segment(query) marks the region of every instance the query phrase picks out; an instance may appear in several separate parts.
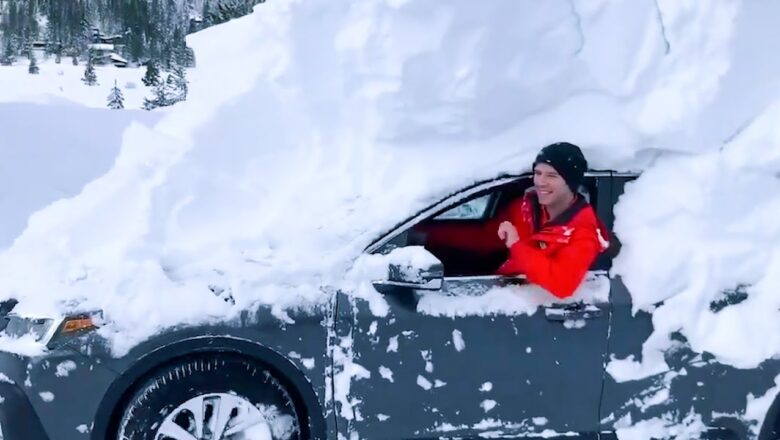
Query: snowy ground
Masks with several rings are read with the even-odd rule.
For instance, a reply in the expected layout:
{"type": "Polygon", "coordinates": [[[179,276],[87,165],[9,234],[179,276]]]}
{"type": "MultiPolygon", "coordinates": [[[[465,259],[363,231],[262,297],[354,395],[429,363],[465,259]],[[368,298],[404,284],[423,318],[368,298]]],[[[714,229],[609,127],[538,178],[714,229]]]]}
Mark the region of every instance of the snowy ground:
{"type": "Polygon", "coordinates": [[[95,65],[98,84],[90,87],[81,81],[84,75],[85,63],[81,62],[78,66],[73,66],[69,57],[63,58],[61,64],[56,64],[53,57],[46,60],[38,56],[39,74],[33,75],[28,73],[29,60],[21,57],[13,66],[0,66],[0,103],[19,102],[30,102],[44,104],[53,104],[72,103],[99,108],[106,108],[108,96],[115,82],[122,92],[125,99],[124,104],[126,109],[140,109],[143,103],[143,99],[152,97],[152,89],[145,86],[142,81],[146,68],[118,68],[112,65],[95,65]]]}
{"type": "MultiPolygon", "coordinates": [[[[644,170],[619,204],[616,230],[625,245],[614,269],[631,289],[636,308],[653,309],[656,301],[667,300],[655,313],[655,333],[645,346],[644,363],[617,359],[610,370],[640,378],[656,370],[671,331],[680,330],[698,351],[709,350],[723,363],[747,368],[780,354],[780,227],[775,219],[780,213],[780,132],[776,122],[780,116],[780,44],[774,20],[780,13],[780,3],[769,1],[680,2],[676,0],[478,2],[463,0],[434,4],[411,0],[271,2],[258,7],[253,15],[190,36],[200,66],[191,72],[190,100],[167,111],[153,127],[135,123],[122,133],[122,147],[112,167],[72,198],[42,206],[60,195],[53,191],[37,199],[41,207],[12,246],[0,255],[3,295],[21,298],[20,312],[57,314],[74,301],[86,308],[102,308],[113,321],[117,352],[168,325],[225,318],[249,303],[271,303],[280,317],[286,308],[322,302],[321,284],[350,288],[364,281],[352,268],[354,259],[371,239],[431,201],[474,180],[526,169],[540,146],[563,139],[582,145],[594,168],[644,170]],[[706,307],[721,291],[747,284],[749,299],[716,315],[706,307]],[[214,297],[205,285],[216,282],[232,289],[235,308],[214,297]]],[[[102,108],[112,75],[100,69],[101,92],[74,83],[82,69],[70,70],[68,83],[40,93],[23,66],[0,71],[0,100],[54,101],[52,95],[102,108]],[[19,82],[16,98],[4,85],[19,82]]],[[[2,133],[23,118],[14,114],[0,120],[2,133]]],[[[130,72],[140,86],[141,71],[130,72]]]]}

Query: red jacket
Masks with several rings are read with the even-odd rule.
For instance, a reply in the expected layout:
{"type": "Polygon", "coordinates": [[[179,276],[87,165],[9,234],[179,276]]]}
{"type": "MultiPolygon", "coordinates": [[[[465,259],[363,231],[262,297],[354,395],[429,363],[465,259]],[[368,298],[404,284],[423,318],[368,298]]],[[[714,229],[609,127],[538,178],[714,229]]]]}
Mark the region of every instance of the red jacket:
{"type": "Polygon", "coordinates": [[[512,203],[508,209],[508,219],[518,230],[519,240],[510,249],[509,259],[498,269],[498,274],[503,275],[525,274],[529,281],[544,288],[557,297],[564,298],[570,297],[580,285],[589,269],[599,254],[609,247],[607,231],[597,217],[593,209],[581,196],[565,211],[556,218],[550,221],[545,210],[539,203],[535,192],[530,191],[520,200],[512,203]]]}

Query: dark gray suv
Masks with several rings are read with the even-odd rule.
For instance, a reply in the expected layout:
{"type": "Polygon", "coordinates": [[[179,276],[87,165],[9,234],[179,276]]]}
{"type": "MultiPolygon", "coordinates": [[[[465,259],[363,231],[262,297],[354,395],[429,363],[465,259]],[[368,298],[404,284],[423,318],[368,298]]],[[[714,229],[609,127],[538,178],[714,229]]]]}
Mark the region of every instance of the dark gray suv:
{"type": "MultiPolygon", "coordinates": [[[[503,249],[478,253],[432,237],[442,230],[472,236],[531,185],[531,177],[505,176],[465,188],[403,222],[367,247],[364,253],[383,254],[409,246],[422,246],[431,256],[422,267],[388,267],[388,275],[374,284],[386,302],[386,313],[377,314],[371,303],[344,292],[322,286],[329,301],[315,312],[289,311],[291,322],[281,322],[266,307],[243,311],[238,318],[218,325],[172,328],[142,343],[122,357],[111,357],[107,342],[94,330],[101,322],[100,312],[79,312],[57,321],[14,315],[12,300],[0,307],[5,335],[34,338],[47,349],[37,356],[0,352],[0,426],[3,440],[118,439],[180,440],[345,438],[392,439],[559,437],[610,438],[620,422],[634,424],[653,419],[682,424],[693,413],[703,426],[697,437],[780,439],[780,403],[773,401],[761,426],[744,418],[747,395],[761,396],[774,387],[780,370],[780,360],[768,360],[754,370],[743,370],[720,364],[710,354],[692,352],[682,335],[673,335],[678,344],[665,354],[669,370],[637,380],[617,381],[605,370],[610,358],[641,357],[641,346],[653,330],[650,313],[632,314],[630,294],[620,280],[608,275],[613,253],[604,254],[594,263],[587,282],[593,287],[567,301],[546,303],[534,312],[501,310],[502,303],[479,302],[497,286],[522,285],[525,280],[492,275],[507,255],[503,249]],[[461,306],[474,301],[482,305],[479,314],[461,306]]],[[[582,190],[607,226],[613,225],[613,207],[624,187],[635,175],[607,171],[589,173],[582,190]]],[[[716,312],[744,300],[744,293],[735,290],[709,306],[716,312]]]]}

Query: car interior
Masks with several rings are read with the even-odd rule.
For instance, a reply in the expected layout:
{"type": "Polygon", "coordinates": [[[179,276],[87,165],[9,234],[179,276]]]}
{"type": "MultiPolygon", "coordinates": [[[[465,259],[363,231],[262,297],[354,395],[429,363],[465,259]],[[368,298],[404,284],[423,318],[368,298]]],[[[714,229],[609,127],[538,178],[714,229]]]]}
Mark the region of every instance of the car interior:
{"type": "MultiPolygon", "coordinates": [[[[446,207],[413,227],[409,232],[408,245],[423,246],[443,263],[446,277],[459,277],[493,275],[508,256],[508,251],[503,241],[498,238],[497,231],[499,224],[506,219],[508,207],[512,201],[522,198],[524,194],[532,185],[532,179],[528,177],[476,194],[454,206],[446,207]]],[[[587,179],[580,191],[595,207],[595,179],[587,179]]]]}

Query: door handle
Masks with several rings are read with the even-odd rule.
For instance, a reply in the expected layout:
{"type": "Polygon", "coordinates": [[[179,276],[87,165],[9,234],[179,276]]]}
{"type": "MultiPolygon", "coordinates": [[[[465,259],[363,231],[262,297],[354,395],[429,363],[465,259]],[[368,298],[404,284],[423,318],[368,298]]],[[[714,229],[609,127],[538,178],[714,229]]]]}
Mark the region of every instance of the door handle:
{"type": "Polygon", "coordinates": [[[602,310],[598,307],[593,305],[577,304],[570,304],[572,305],[560,306],[553,306],[545,308],[545,315],[548,320],[553,321],[566,321],[592,319],[602,316],[602,310]]]}

